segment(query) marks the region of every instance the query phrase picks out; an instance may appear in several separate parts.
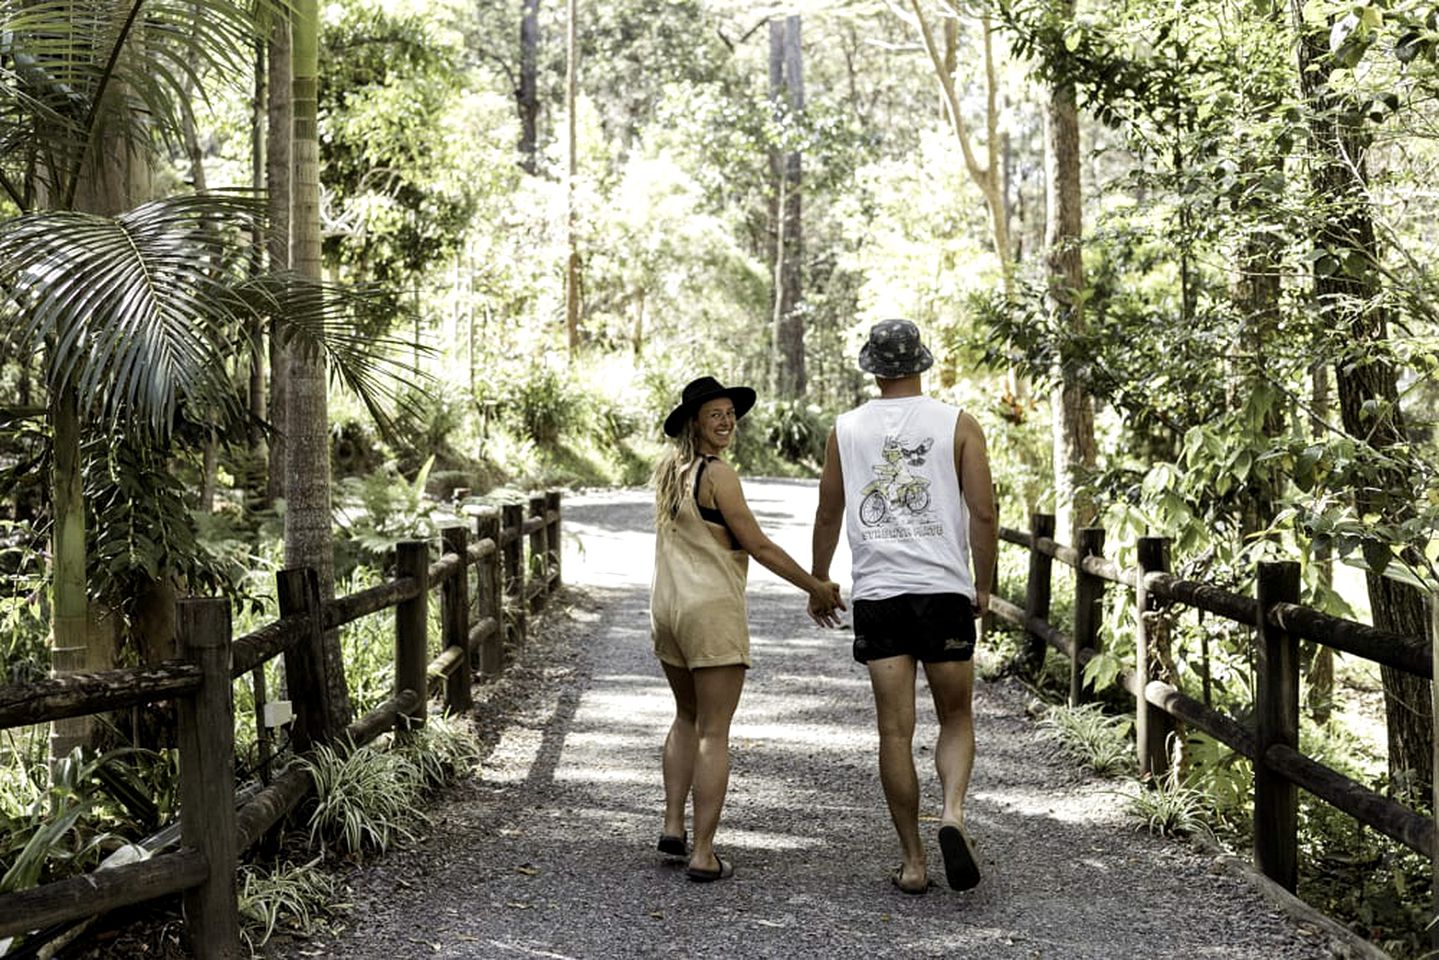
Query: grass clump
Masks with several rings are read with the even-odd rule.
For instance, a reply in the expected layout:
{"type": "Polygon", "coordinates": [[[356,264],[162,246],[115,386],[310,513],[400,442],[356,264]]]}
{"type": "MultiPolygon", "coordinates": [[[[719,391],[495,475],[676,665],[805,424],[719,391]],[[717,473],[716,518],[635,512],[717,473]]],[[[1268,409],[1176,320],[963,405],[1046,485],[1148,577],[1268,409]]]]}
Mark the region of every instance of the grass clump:
{"type": "Polygon", "coordinates": [[[238,902],[243,935],[252,953],[269,941],[278,926],[283,923],[286,928],[306,936],[313,934],[327,915],[341,906],[337,901],[340,890],[337,878],[318,867],[322,858],[317,858],[301,865],[285,861],[268,870],[254,865],[241,866],[238,876],[238,902]]]}
{"type": "Polygon", "coordinates": [[[1213,834],[1209,826],[1209,805],[1205,791],[1179,781],[1178,768],[1172,768],[1166,775],[1148,782],[1137,782],[1134,791],[1124,793],[1128,812],[1139,821],[1142,828],[1160,837],[1174,837],[1198,835],[1214,840],[1213,834]]]}
{"type": "Polygon", "coordinates": [[[475,770],[483,756],[479,742],[469,721],[464,718],[440,715],[432,715],[427,718],[426,725],[410,741],[399,749],[416,768],[424,788],[433,789],[465,778],[475,770]]]}
{"type": "Polygon", "coordinates": [[[1098,704],[1088,704],[1075,707],[1057,705],[1049,708],[1037,723],[1056,740],[1064,751],[1101,776],[1112,777],[1132,770],[1134,765],[1133,749],[1128,736],[1134,721],[1127,717],[1106,716],[1098,704]]]}
{"type": "Polygon", "coordinates": [[[389,750],[369,744],[349,751],[338,750],[326,745],[318,746],[312,759],[302,761],[314,779],[317,799],[310,821],[310,843],[333,844],[345,853],[356,854],[369,850],[384,852],[396,836],[414,839],[408,825],[425,817],[418,807],[425,780],[409,751],[389,750]]]}

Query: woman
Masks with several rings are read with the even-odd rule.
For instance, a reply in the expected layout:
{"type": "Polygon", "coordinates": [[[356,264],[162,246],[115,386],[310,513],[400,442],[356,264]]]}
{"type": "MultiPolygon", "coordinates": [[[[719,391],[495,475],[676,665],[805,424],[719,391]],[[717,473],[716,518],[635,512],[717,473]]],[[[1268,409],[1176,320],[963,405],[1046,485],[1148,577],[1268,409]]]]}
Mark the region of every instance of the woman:
{"type": "Polygon", "coordinates": [[[727,788],[729,770],[728,733],[750,660],[745,593],[748,556],[808,593],[810,616],[821,625],[838,625],[837,609],[843,609],[837,584],[812,577],[761,531],[746,502],[735,470],[719,457],[732,442],[736,423],[755,403],[755,391],[747,387],[725,387],[711,377],[701,377],[684,387],[681,403],[665,418],[663,431],[677,442],[656,468],[656,558],[651,601],[651,625],[654,648],[675,698],[676,715],[665,742],[662,764],[667,807],[658,849],[670,855],[689,858],[686,877],[700,883],[731,877],[733,864],[715,855],[713,840],[727,788]],[[686,850],[685,803],[693,793],[694,848],[686,850]]]}

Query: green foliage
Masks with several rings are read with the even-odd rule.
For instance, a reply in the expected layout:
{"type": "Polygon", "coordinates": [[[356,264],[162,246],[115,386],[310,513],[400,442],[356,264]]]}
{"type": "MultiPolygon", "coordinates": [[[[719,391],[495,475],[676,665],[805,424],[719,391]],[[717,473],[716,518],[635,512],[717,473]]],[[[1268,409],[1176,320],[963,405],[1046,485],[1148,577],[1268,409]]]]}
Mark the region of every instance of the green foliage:
{"type": "Polygon", "coordinates": [[[1209,798],[1205,791],[1180,782],[1177,768],[1172,768],[1167,775],[1147,783],[1137,783],[1133,789],[1124,795],[1130,815],[1139,820],[1145,829],[1159,836],[1211,835],[1207,820],[1209,798]]]}
{"type": "Polygon", "coordinates": [[[1072,708],[1062,705],[1050,706],[1039,720],[1039,726],[1050,733],[1066,752],[1101,776],[1114,776],[1132,769],[1134,762],[1134,750],[1129,738],[1132,721],[1129,717],[1106,716],[1100,704],[1087,704],[1072,708]]]}
{"type": "Polygon", "coordinates": [[[314,935],[323,925],[323,918],[343,906],[337,902],[341,887],[336,878],[318,867],[322,858],[318,857],[306,863],[297,865],[285,860],[269,869],[251,864],[243,864],[238,871],[238,903],[243,935],[252,952],[267,943],[278,927],[303,936],[314,935]]]}
{"type": "Polygon", "coordinates": [[[410,10],[375,2],[356,2],[328,7],[322,37],[320,102],[322,182],[335,201],[346,230],[326,232],[325,255],[353,270],[356,276],[384,284],[387,295],[397,300],[428,269],[454,255],[475,210],[472,192],[462,172],[465,166],[462,144],[444,132],[449,115],[460,107],[463,94],[456,81],[465,78],[463,52],[444,4],[410,10]]]}
{"type": "Polygon", "coordinates": [[[761,400],[740,423],[731,455],[737,467],[748,473],[763,475],[815,475],[823,463],[825,447],[831,424],[818,408],[802,401],[761,400]]]}
{"type": "Polygon", "coordinates": [[[529,369],[525,377],[512,386],[512,408],[528,437],[538,444],[553,444],[561,435],[579,425],[580,415],[585,406],[584,399],[574,381],[548,364],[535,363],[529,369]]]}
{"type": "Polygon", "coordinates": [[[348,751],[325,745],[316,748],[313,759],[301,760],[315,782],[316,802],[310,817],[310,842],[335,845],[342,853],[357,854],[369,850],[383,852],[397,836],[414,839],[410,827],[417,818],[423,820],[418,804],[423,784],[421,773],[403,753],[368,744],[348,751]]]}
{"type": "Polygon", "coordinates": [[[454,523],[456,519],[446,506],[426,496],[426,487],[434,459],[431,455],[411,481],[401,476],[393,462],[366,476],[342,478],[337,485],[336,528],[343,539],[336,546],[354,550],[351,557],[337,557],[337,569],[346,574],[357,566],[378,568],[389,562],[398,543],[411,540],[428,540],[438,537],[441,527],[454,523]]]}
{"type": "Polygon", "coordinates": [[[473,772],[483,756],[478,740],[470,723],[464,718],[436,714],[427,718],[425,727],[412,741],[399,748],[407,756],[418,771],[424,786],[431,789],[466,778],[473,772]]]}
{"type": "Polygon", "coordinates": [[[110,833],[98,827],[104,812],[104,800],[97,777],[98,770],[116,762],[132,751],[116,751],[88,759],[78,747],[69,756],[57,759],[47,775],[44,755],[11,758],[16,777],[6,779],[0,793],[0,873],[0,894],[23,890],[59,877],[97,866],[110,833]]]}

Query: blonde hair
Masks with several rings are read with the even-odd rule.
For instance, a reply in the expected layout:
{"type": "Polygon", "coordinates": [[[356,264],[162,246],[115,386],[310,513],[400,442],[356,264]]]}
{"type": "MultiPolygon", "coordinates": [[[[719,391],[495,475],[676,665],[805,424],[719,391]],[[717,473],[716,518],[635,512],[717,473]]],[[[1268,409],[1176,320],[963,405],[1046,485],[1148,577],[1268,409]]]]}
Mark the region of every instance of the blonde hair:
{"type": "Polygon", "coordinates": [[[691,418],[684,426],[669,448],[660,458],[651,477],[651,482],[655,490],[655,515],[656,529],[673,525],[686,493],[681,478],[682,473],[697,457],[697,422],[691,418]]]}

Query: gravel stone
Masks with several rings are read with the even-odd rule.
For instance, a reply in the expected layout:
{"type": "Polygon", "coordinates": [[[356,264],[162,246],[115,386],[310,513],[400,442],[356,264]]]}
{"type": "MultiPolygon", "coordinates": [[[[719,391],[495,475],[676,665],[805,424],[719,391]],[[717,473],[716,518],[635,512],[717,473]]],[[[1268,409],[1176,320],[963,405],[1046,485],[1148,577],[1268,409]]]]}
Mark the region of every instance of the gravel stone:
{"type": "MultiPolygon", "coordinates": [[[[649,495],[642,490],[567,496],[564,505],[566,582],[504,678],[479,690],[476,719],[489,748],[481,774],[434,799],[419,837],[349,870],[349,922],[336,937],[273,940],[268,956],[393,960],[401,958],[952,957],[1081,960],[1108,958],[1320,958],[1339,951],[1326,933],[1295,922],[1188,844],[1151,837],[1125,819],[1115,782],[1092,778],[1061,756],[1026,717],[1027,691],[1010,681],[980,682],[975,701],[978,751],[966,810],[985,877],[975,890],[957,894],[945,888],[937,843],[938,784],[930,757],[937,729],[922,678],[916,745],[931,874],[940,884],[923,897],[903,896],[887,880],[900,855],[878,780],[872,701],[865,672],[849,655],[850,633],[817,629],[806,617],[801,593],[752,563],[749,599],[754,662],[732,731],[732,781],[716,847],[735,864],[735,878],[709,885],[686,882],[682,865],[655,852],[663,801],[658,757],[673,707],[648,639],[647,605],[653,546],[649,495]]],[[[812,482],[745,480],[746,493],[764,530],[805,563],[815,496],[812,482]]],[[[834,571],[848,573],[843,546],[834,571]]]]}

